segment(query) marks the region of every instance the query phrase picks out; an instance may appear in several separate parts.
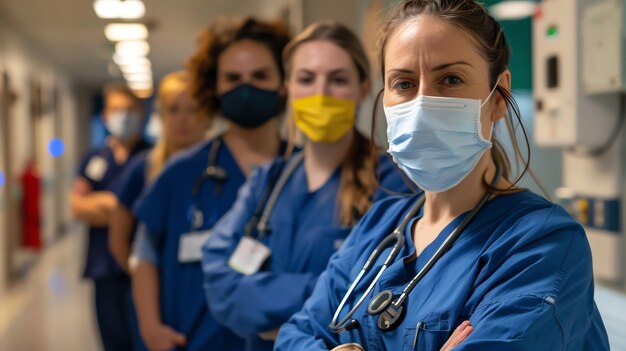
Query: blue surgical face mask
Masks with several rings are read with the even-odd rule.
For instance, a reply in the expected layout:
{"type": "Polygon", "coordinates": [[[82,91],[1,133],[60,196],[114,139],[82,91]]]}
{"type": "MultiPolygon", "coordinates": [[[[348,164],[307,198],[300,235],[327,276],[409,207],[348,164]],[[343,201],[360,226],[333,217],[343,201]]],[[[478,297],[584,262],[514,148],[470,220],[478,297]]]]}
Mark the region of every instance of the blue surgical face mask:
{"type": "Polygon", "coordinates": [[[105,121],[105,125],[110,134],[115,137],[124,142],[128,141],[137,135],[140,131],[141,127],[140,118],[134,112],[124,109],[110,112],[105,121]]]}
{"type": "Polygon", "coordinates": [[[224,117],[243,128],[251,129],[256,128],[264,124],[273,117],[277,116],[280,108],[281,100],[278,91],[261,89],[249,84],[243,84],[221,95],[219,103],[221,112],[224,117]]]}
{"type": "Polygon", "coordinates": [[[389,146],[388,151],[400,168],[423,190],[431,192],[442,192],[450,189],[457,185],[471,172],[484,152],[491,147],[490,136],[486,139],[481,132],[481,108],[495,91],[496,85],[482,105],[481,100],[443,97],[419,96],[414,100],[397,105],[384,108],[388,124],[387,130],[389,146]]]}

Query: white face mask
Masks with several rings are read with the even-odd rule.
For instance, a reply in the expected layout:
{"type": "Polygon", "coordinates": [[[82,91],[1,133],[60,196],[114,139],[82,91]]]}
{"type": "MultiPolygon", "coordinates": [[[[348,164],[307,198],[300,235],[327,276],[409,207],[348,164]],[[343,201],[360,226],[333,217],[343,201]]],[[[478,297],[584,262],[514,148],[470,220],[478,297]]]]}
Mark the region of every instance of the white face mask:
{"type": "Polygon", "coordinates": [[[459,184],[473,169],[484,152],[492,146],[491,142],[482,136],[480,115],[482,107],[489,99],[497,87],[497,83],[483,104],[480,100],[456,98],[419,96],[414,100],[394,106],[384,108],[388,123],[387,131],[389,146],[388,151],[402,170],[423,190],[431,192],[440,192],[448,190],[459,184]]]}
{"type": "Polygon", "coordinates": [[[116,110],[108,115],[105,121],[105,125],[108,131],[115,137],[123,141],[128,141],[138,133],[140,128],[140,121],[138,116],[134,113],[128,110],[116,110]]]}

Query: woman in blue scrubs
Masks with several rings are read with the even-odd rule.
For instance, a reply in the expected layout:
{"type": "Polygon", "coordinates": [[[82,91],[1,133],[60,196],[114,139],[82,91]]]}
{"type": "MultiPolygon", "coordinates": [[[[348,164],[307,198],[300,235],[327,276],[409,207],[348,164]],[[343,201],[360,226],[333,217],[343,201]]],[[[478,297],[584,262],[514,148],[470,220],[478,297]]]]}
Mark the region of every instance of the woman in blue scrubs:
{"type": "Polygon", "coordinates": [[[284,108],[283,70],[281,52],[289,39],[286,28],[278,23],[259,22],[252,18],[239,21],[216,22],[201,38],[199,47],[189,63],[193,95],[203,113],[212,118],[219,112],[225,119],[228,129],[223,135],[174,157],[150,188],[142,196],[135,208],[135,215],[142,224],[134,253],[139,262],[133,271],[133,290],[143,338],[150,350],[240,350],[243,342],[213,319],[207,307],[202,286],[202,273],[200,265],[200,246],[210,234],[215,223],[233,205],[238,189],[253,169],[277,157],[281,149],[277,118],[284,108]]]}
{"type": "Polygon", "coordinates": [[[110,228],[109,249],[119,265],[128,271],[128,260],[130,255],[132,238],[136,225],[136,220],[131,212],[135,203],[146,186],[156,179],[170,157],[176,153],[194,145],[203,140],[209,126],[209,120],[205,115],[198,113],[195,103],[190,94],[190,80],[186,71],[181,71],[168,74],[161,80],[156,101],[161,129],[161,134],[154,148],[145,151],[133,157],[128,166],[121,177],[120,185],[115,193],[118,203],[113,213],[110,228]]]}
{"type": "Polygon", "coordinates": [[[373,202],[389,195],[385,190],[402,193],[410,193],[409,184],[385,153],[371,148],[369,140],[355,129],[356,107],[370,93],[369,64],[363,48],[355,35],[342,25],[330,23],[312,25],[290,43],[284,53],[287,75],[286,83],[293,112],[291,142],[295,139],[295,126],[304,136],[303,150],[293,154],[287,161],[279,160],[255,173],[241,190],[233,208],[218,224],[203,249],[203,265],[206,295],[211,311],[217,320],[247,340],[247,350],[271,350],[277,329],[301,308],[331,256],[343,243],[355,222],[367,211],[373,202]],[[272,184],[275,190],[268,194],[265,190],[272,184]]]}
{"type": "MultiPolygon", "coordinates": [[[[145,187],[153,181],[159,174],[167,161],[172,155],[201,141],[204,137],[209,126],[209,121],[207,117],[197,112],[196,105],[189,92],[189,81],[188,74],[183,71],[167,74],[161,81],[157,97],[157,104],[160,120],[162,133],[154,147],[133,157],[121,176],[119,187],[115,192],[118,202],[112,214],[109,232],[109,249],[119,266],[128,272],[128,261],[131,249],[131,243],[136,227],[136,220],[131,211],[145,187]]],[[[142,350],[146,348],[143,343],[139,332],[135,313],[133,309],[132,313],[135,350],[142,350]]],[[[128,289],[129,304],[133,306],[129,284],[128,289]]]]}
{"type": "Polygon", "coordinates": [[[141,137],[143,118],[142,104],[132,91],[124,85],[113,84],[106,87],[104,91],[104,108],[102,114],[102,119],[110,135],[107,139],[105,146],[88,152],[82,160],[70,197],[70,205],[73,216],[89,224],[87,255],[84,276],[94,281],[95,313],[104,351],[129,351],[133,349],[132,334],[131,307],[128,300],[130,285],[128,276],[115,261],[108,250],[109,226],[116,203],[114,192],[119,186],[122,174],[129,164],[130,158],[151,147],[141,137]]]}
{"type": "Polygon", "coordinates": [[[575,350],[608,350],[607,334],[593,299],[594,283],[590,248],[583,229],[560,207],[526,190],[517,188],[508,171],[508,161],[493,132],[493,124],[499,120],[511,124],[517,108],[510,94],[509,50],[500,26],[481,5],[472,0],[419,0],[400,3],[385,27],[380,47],[381,69],[384,80],[384,103],[388,126],[389,151],[411,179],[425,191],[425,198],[391,199],[380,201],[355,228],[344,246],[332,259],[326,272],[321,276],[311,297],[280,331],[275,350],[328,350],[340,346],[342,350],[575,350]],[[363,266],[378,245],[380,255],[372,255],[373,266],[363,266]]]}

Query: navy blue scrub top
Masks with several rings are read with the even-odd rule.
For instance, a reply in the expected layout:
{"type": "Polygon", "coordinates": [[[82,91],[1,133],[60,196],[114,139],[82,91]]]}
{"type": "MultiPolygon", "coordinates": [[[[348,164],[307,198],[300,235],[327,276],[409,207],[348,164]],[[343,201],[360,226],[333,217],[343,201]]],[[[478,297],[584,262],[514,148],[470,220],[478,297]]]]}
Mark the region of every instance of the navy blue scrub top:
{"type": "MultiPolygon", "coordinates": [[[[116,163],[112,149],[108,146],[93,150],[86,154],[80,164],[79,168],[78,175],[86,180],[90,185],[93,191],[105,191],[116,192],[120,185],[120,176],[129,163],[131,157],[151,147],[144,141],[140,141],[131,151],[128,159],[125,163],[121,164],[116,163]],[[101,179],[92,179],[87,173],[87,168],[93,157],[100,157],[106,161],[106,169],[101,179]]],[[[90,226],[85,270],[84,271],[84,277],[95,279],[103,278],[125,274],[110,254],[108,246],[108,227],[92,227],[90,226]]]]}
{"type": "MultiPolygon", "coordinates": [[[[386,350],[439,350],[457,327],[465,320],[470,320],[474,330],[464,342],[455,347],[454,351],[526,350],[558,350],[579,351],[608,350],[608,337],[593,299],[594,289],[591,252],[584,230],[560,207],[528,191],[513,194],[501,195],[486,203],[453,245],[408,296],[406,318],[396,330],[384,333],[377,329],[376,317],[368,315],[366,310],[371,298],[381,291],[389,289],[397,295],[423,266],[467,213],[455,218],[415,260],[407,260],[415,254],[410,224],[405,231],[406,243],[395,261],[383,274],[373,290],[353,316],[362,326],[353,331],[335,334],[328,327],[339,303],[375,247],[396,228],[417,198],[400,199],[392,198],[380,202],[355,228],[345,245],[333,258],[305,306],[284,325],[277,339],[276,350],[328,350],[342,343],[357,342],[369,351],[386,350]]],[[[382,253],[374,267],[362,280],[340,314],[340,320],[363,294],[389,253],[389,248],[382,253]]],[[[420,210],[413,222],[422,215],[420,210]]]]}
{"type": "MultiPolygon", "coordinates": [[[[316,284],[318,277],[326,267],[331,256],[343,243],[352,228],[340,225],[337,195],[340,183],[341,167],[336,171],[322,187],[312,192],[308,190],[304,162],[300,163],[286,183],[277,200],[268,222],[272,232],[261,240],[272,252],[264,269],[257,273],[248,276],[241,274],[229,267],[227,262],[244,234],[244,227],[254,212],[276,166],[276,162],[258,170],[241,189],[236,203],[228,214],[215,227],[212,235],[203,248],[203,262],[206,296],[215,319],[247,339],[247,350],[271,350],[273,343],[261,340],[257,335],[280,327],[294,313],[300,310],[316,284]]],[[[380,186],[373,196],[374,202],[389,195],[385,189],[401,193],[413,193],[401,172],[386,155],[380,157],[380,186]]]]}
{"type": "Polygon", "coordinates": [[[230,209],[235,200],[237,192],[245,180],[245,176],[237,164],[226,144],[222,142],[219,148],[216,163],[228,172],[228,179],[217,189],[216,184],[212,179],[203,182],[197,197],[193,198],[193,185],[207,167],[210,148],[213,142],[209,141],[174,156],[159,176],[142,194],[135,207],[135,214],[139,221],[145,224],[157,251],[160,274],[160,301],[162,322],[187,336],[188,345],[186,351],[229,350],[242,350],[242,340],[220,325],[212,318],[206,303],[202,286],[203,277],[200,263],[179,263],[178,258],[179,243],[181,236],[192,229],[193,208],[197,207],[203,214],[204,222],[198,230],[206,230],[212,228],[219,218],[230,209]]]}
{"type": "Polygon", "coordinates": [[[147,176],[147,168],[149,165],[149,160],[150,150],[145,150],[133,157],[129,162],[121,177],[118,188],[115,190],[115,194],[118,199],[118,201],[128,209],[132,211],[136,202],[139,198],[146,186],[147,176]]]}

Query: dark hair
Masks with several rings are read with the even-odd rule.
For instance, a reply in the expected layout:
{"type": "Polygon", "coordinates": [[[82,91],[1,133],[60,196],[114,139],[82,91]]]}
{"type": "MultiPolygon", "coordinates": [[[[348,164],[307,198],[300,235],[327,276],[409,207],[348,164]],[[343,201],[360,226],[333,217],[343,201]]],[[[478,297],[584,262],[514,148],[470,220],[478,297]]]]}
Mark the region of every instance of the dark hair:
{"type": "MultiPolygon", "coordinates": [[[[378,184],[376,176],[376,158],[372,154],[378,155],[380,150],[370,147],[370,141],[355,129],[354,138],[347,154],[342,164],[339,190],[337,195],[340,209],[340,221],[342,225],[350,226],[355,224],[367,211],[372,205],[372,194],[376,191],[378,184]]],[[[365,51],[359,39],[353,32],[343,25],[335,22],[318,22],[309,26],[286,46],[284,52],[284,58],[288,77],[290,72],[292,56],[301,45],[307,42],[320,40],[330,42],[342,48],[351,58],[357,70],[361,84],[370,79],[371,68],[365,51]]],[[[294,143],[292,134],[290,138],[290,146],[294,143]]]]}
{"type": "Polygon", "coordinates": [[[191,79],[190,87],[192,95],[197,102],[200,109],[210,117],[216,113],[218,108],[216,87],[219,57],[230,45],[243,40],[251,40],[265,45],[271,52],[281,75],[281,82],[285,77],[282,58],[282,52],[284,47],[290,40],[289,32],[286,24],[281,21],[261,21],[251,18],[238,19],[240,20],[221,19],[212,24],[200,35],[198,48],[188,61],[188,69],[191,79]]]}
{"type": "MultiPolygon", "coordinates": [[[[385,68],[384,53],[389,39],[403,24],[421,15],[429,15],[451,24],[465,31],[476,41],[479,54],[486,60],[489,66],[489,78],[490,86],[497,84],[498,78],[508,67],[510,55],[510,50],[503,31],[500,25],[481,4],[473,0],[407,0],[396,6],[382,31],[378,50],[381,72],[384,82],[385,68]]],[[[518,105],[512,96],[505,88],[499,86],[495,89],[500,94],[507,104],[507,114],[506,123],[516,155],[516,159],[524,164],[524,169],[513,182],[510,190],[514,188],[529,170],[530,158],[530,150],[527,133],[522,122],[518,105]],[[516,138],[513,116],[517,119],[517,124],[522,128],[527,150],[527,158],[523,156],[516,138]]],[[[511,167],[510,162],[501,144],[497,139],[495,133],[492,138],[493,146],[491,153],[494,162],[502,169],[504,178],[510,181],[511,167]]]]}
{"type": "Polygon", "coordinates": [[[114,93],[126,96],[133,101],[133,103],[138,109],[143,109],[143,104],[135,93],[124,83],[119,82],[110,83],[105,85],[103,89],[103,95],[106,99],[109,95],[114,93]]]}

